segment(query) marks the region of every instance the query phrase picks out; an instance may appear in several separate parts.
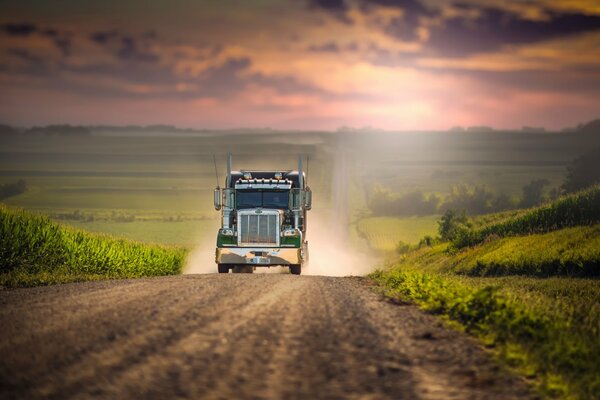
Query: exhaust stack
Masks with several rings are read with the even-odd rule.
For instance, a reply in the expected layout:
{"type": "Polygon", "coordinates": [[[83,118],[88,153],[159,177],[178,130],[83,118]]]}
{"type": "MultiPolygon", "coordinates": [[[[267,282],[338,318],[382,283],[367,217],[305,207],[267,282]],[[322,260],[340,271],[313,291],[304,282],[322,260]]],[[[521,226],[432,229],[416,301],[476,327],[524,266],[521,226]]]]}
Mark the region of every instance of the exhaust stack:
{"type": "Polygon", "coordinates": [[[298,168],[299,174],[299,183],[300,189],[304,189],[304,185],[303,166],[303,158],[301,154],[299,157],[299,164],[298,168]]]}
{"type": "Polygon", "coordinates": [[[231,153],[228,153],[227,166],[227,176],[226,183],[227,187],[230,187],[231,185],[231,180],[232,162],[232,157],[231,153]]]}

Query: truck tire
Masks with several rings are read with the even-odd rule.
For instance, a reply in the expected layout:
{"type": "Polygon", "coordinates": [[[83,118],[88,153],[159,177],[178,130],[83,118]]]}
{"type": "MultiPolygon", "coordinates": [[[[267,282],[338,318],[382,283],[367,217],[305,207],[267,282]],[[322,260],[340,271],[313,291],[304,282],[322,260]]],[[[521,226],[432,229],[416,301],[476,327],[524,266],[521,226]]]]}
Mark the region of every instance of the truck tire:
{"type": "Polygon", "coordinates": [[[229,271],[229,265],[225,264],[218,264],[218,273],[228,273],[229,271]]]}
{"type": "Polygon", "coordinates": [[[296,275],[300,275],[301,273],[301,264],[296,264],[294,265],[290,265],[290,273],[296,275]]]}
{"type": "Polygon", "coordinates": [[[234,273],[253,273],[254,268],[250,265],[251,266],[241,265],[236,265],[238,266],[233,266],[232,271],[234,273]]]}

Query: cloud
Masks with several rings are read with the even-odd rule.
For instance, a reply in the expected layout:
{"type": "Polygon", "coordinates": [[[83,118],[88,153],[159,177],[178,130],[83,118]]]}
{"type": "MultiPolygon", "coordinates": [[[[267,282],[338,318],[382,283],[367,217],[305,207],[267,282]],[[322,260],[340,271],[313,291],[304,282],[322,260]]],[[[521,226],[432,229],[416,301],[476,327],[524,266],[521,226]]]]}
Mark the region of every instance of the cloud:
{"type": "Polygon", "coordinates": [[[527,19],[515,13],[498,8],[474,8],[479,15],[475,19],[462,16],[455,17],[444,20],[440,25],[431,27],[427,46],[432,49],[438,54],[447,56],[460,57],[474,53],[491,52],[498,50],[505,45],[516,45],[537,42],[600,29],[600,16],[573,13],[563,14],[552,12],[547,12],[548,20],[537,20],[527,19]]]}
{"type": "Polygon", "coordinates": [[[1,29],[7,34],[13,36],[28,36],[38,31],[38,29],[36,25],[29,23],[8,23],[1,25],[1,29]]]}
{"type": "Polygon", "coordinates": [[[340,48],[336,43],[332,42],[328,42],[321,45],[312,45],[308,47],[308,50],[312,52],[336,53],[340,52],[340,48]]]}
{"type": "Polygon", "coordinates": [[[89,35],[90,40],[94,42],[102,45],[106,44],[114,39],[118,38],[119,34],[117,30],[111,30],[107,31],[100,31],[94,32],[89,35]]]}
{"type": "Polygon", "coordinates": [[[310,0],[309,3],[311,6],[329,11],[337,12],[346,11],[348,7],[344,0],[310,0]]]}
{"type": "Polygon", "coordinates": [[[573,10],[550,9],[548,4],[542,2],[523,4],[504,3],[500,2],[470,3],[463,1],[450,1],[434,3],[428,3],[418,0],[356,0],[355,2],[331,1],[312,1],[313,9],[321,10],[348,19],[357,12],[367,16],[372,16],[371,25],[372,29],[378,29],[383,33],[402,42],[417,42],[423,45],[424,53],[455,57],[461,57],[472,54],[496,51],[507,45],[518,45],[538,42],[571,35],[600,30],[600,15],[573,10]],[[377,15],[382,10],[399,10],[400,13],[384,20],[377,15]]]}
{"type": "Polygon", "coordinates": [[[146,51],[140,50],[139,46],[136,40],[129,36],[123,36],[120,42],[120,46],[117,52],[118,57],[125,60],[133,60],[145,62],[155,62],[159,61],[159,55],[146,51]]]}
{"type": "Polygon", "coordinates": [[[419,0],[361,0],[361,5],[363,9],[367,9],[373,6],[380,6],[394,8],[398,8],[402,10],[407,14],[417,15],[424,16],[432,16],[438,14],[434,10],[427,7],[419,0]]]}
{"type": "MultiPolygon", "coordinates": [[[[517,112],[554,91],[552,110],[586,104],[600,96],[598,50],[600,35],[597,25],[600,13],[573,7],[555,8],[556,0],[536,0],[515,2],[466,0],[290,0],[286,3],[272,0],[257,5],[253,2],[243,2],[234,7],[216,2],[200,2],[176,9],[177,18],[162,18],[163,7],[126,7],[116,18],[113,11],[77,19],[82,9],[66,7],[59,16],[36,7],[36,12],[6,15],[0,24],[0,89],[2,104],[16,104],[9,93],[21,96],[21,108],[10,106],[25,119],[46,112],[27,106],[28,102],[44,97],[59,117],[99,120],[120,112],[124,121],[136,110],[141,121],[147,118],[165,122],[182,121],[198,126],[209,120],[215,126],[241,123],[254,126],[282,120],[281,126],[369,125],[390,127],[447,126],[458,124],[491,124],[513,114],[505,110],[510,106],[517,112]],[[505,104],[509,95],[518,93],[518,107],[505,104]],[[123,110],[116,110],[112,103],[122,105],[123,110]],[[32,15],[23,23],[20,15],[32,15]],[[101,109],[90,104],[108,105],[101,109]],[[52,99],[69,98],[62,103],[52,99]]],[[[539,116],[546,105],[538,105],[539,116]]]]}
{"type": "Polygon", "coordinates": [[[23,37],[25,38],[35,36],[46,38],[51,41],[58,50],[65,56],[69,55],[71,48],[71,33],[67,31],[63,31],[55,28],[41,28],[32,23],[7,23],[0,26],[0,31],[11,37],[23,37]]]}
{"type": "Polygon", "coordinates": [[[316,10],[325,11],[336,18],[337,20],[346,24],[352,24],[352,20],[347,16],[347,12],[350,8],[347,3],[343,0],[308,0],[309,8],[316,10]]]}
{"type": "Polygon", "coordinates": [[[148,31],[138,35],[124,34],[115,29],[110,30],[96,31],[89,34],[89,39],[94,43],[109,49],[113,52],[116,57],[123,60],[131,60],[151,63],[160,61],[159,55],[153,52],[148,50],[148,43],[155,40],[157,36],[156,32],[152,31],[148,31]]]}

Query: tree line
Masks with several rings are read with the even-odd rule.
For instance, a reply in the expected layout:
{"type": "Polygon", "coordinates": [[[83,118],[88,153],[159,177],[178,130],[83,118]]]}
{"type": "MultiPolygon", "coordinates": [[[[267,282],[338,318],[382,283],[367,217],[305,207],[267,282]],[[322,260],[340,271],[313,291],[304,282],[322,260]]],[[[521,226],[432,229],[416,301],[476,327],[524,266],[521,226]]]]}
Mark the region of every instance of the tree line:
{"type": "Polygon", "coordinates": [[[427,193],[417,190],[403,194],[394,193],[383,187],[376,187],[368,202],[368,206],[374,216],[416,216],[446,213],[449,210],[463,210],[470,215],[478,215],[508,210],[518,208],[529,208],[557,198],[562,195],[575,192],[600,182],[600,147],[577,158],[568,166],[566,177],[563,184],[560,188],[553,188],[547,191],[550,182],[545,179],[534,179],[522,187],[520,198],[515,198],[503,193],[497,193],[484,185],[459,184],[452,186],[450,193],[446,196],[442,196],[436,193],[427,193]]]}

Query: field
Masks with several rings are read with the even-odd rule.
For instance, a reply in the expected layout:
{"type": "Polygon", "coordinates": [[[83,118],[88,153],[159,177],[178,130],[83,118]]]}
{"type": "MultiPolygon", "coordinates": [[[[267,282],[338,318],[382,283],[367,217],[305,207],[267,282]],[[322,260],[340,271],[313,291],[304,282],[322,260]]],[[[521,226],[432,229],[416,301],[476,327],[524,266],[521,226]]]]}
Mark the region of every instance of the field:
{"type": "MultiPolygon", "coordinates": [[[[596,218],[567,228],[547,222],[539,226],[546,226],[545,233],[507,231],[504,237],[490,237],[481,244],[459,249],[448,243],[413,250],[390,261],[387,267],[372,274],[372,278],[377,281],[388,296],[414,301],[430,312],[441,315],[481,338],[504,361],[535,382],[541,393],[549,397],[593,399],[600,389],[600,372],[597,361],[600,356],[600,287],[597,282],[600,271],[600,218],[596,218]]],[[[520,221],[530,221],[546,209],[564,209],[566,203],[575,215],[595,214],[596,201],[584,205],[580,200],[590,198],[599,188],[593,188],[587,191],[560,199],[546,206],[517,212],[514,216],[505,215],[483,218],[493,222],[487,225],[522,226],[520,221]]],[[[545,220],[550,221],[549,214],[545,213],[545,220]]]]}
{"type": "Polygon", "coordinates": [[[417,244],[421,238],[427,235],[433,236],[437,233],[439,216],[432,216],[398,218],[388,217],[373,217],[361,219],[358,223],[358,228],[359,234],[365,238],[370,248],[377,251],[387,252],[394,251],[399,242],[410,244],[417,244]]]}
{"type": "Polygon", "coordinates": [[[264,132],[205,132],[187,135],[155,134],[151,136],[134,136],[125,129],[107,134],[103,131],[93,131],[91,137],[34,136],[0,137],[0,184],[25,179],[28,189],[25,193],[1,201],[6,204],[40,212],[64,223],[95,232],[103,232],[144,241],[191,246],[202,240],[212,240],[218,215],[212,208],[212,190],[217,184],[213,162],[216,154],[220,184],[224,180],[226,152],[234,153],[234,168],[296,168],[298,154],[310,155],[309,184],[313,188],[315,214],[329,214],[341,224],[353,224],[357,229],[350,238],[366,237],[372,247],[379,250],[391,250],[399,240],[413,244],[425,234],[433,234],[435,217],[377,220],[370,219],[366,203],[374,188],[379,185],[398,193],[419,189],[444,195],[457,183],[485,184],[495,191],[517,196],[524,184],[535,178],[548,178],[551,187],[557,187],[563,180],[567,163],[590,146],[590,138],[555,133],[537,134],[510,132],[471,134],[442,132],[390,133],[264,132]]]}
{"type": "MultiPolygon", "coordinates": [[[[225,172],[225,153],[229,150],[235,153],[234,165],[252,168],[264,168],[261,158],[252,156],[251,139],[229,137],[225,139],[206,137],[147,137],[112,137],[98,136],[83,138],[43,137],[15,137],[2,145],[0,164],[0,184],[14,182],[18,179],[25,179],[28,189],[25,193],[2,200],[5,204],[39,212],[63,223],[94,232],[101,232],[147,242],[182,245],[191,248],[201,241],[214,240],[219,214],[212,208],[212,191],[217,184],[213,161],[213,153],[218,159],[219,185],[223,183],[225,172]]],[[[314,152],[314,144],[304,145],[290,144],[287,151],[273,156],[273,165],[293,169],[299,153],[311,154],[311,168],[310,183],[318,194],[321,188],[320,181],[324,178],[319,172],[319,155],[314,152]]],[[[273,138],[263,134],[261,139],[264,153],[272,153],[277,146],[272,144],[273,138]]],[[[330,193],[324,194],[325,202],[330,193]]],[[[288,141],[284,138],[276,144],[288,141]]]]}

